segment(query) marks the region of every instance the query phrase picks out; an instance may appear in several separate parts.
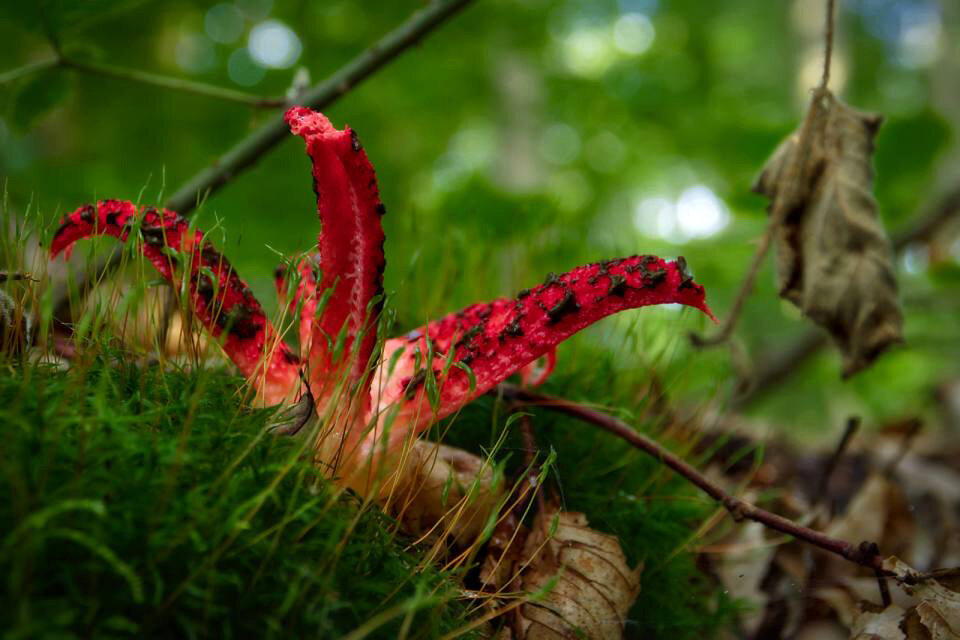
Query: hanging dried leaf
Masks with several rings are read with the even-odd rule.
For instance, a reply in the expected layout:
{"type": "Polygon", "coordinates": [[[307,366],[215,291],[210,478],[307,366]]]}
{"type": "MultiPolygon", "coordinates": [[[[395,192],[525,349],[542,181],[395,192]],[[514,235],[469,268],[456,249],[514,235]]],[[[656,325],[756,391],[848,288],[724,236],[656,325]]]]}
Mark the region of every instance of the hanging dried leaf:
{"type": "Polygon", "coordinates": [[[843,356],[843,374],[848,377],[867,367],[888,347],[901,341],[902,315],[897,295],[891,246],[877,214],[876,204],[871,193],[873,140],[882,118],[854,110],[824,90],[813,103],[808,125],[785,140],[769,159],[753,189],[771,199],[778,255],[777,266],[779,293],[831,334],[843,356]]]}
{"type": "Polygon", "coordinates": [[[631,570],[617,538],[591,529],[584,514],[562,511],[557,507],[549,504],[536,515],[521,556],[526,560],[520,565],[522,588],[531,599],[516,610],[510,628],[514,640],[583,638],[593,640],[604,640],[623,637],[628,612],[639,593],[641,567],[631,570]]]}

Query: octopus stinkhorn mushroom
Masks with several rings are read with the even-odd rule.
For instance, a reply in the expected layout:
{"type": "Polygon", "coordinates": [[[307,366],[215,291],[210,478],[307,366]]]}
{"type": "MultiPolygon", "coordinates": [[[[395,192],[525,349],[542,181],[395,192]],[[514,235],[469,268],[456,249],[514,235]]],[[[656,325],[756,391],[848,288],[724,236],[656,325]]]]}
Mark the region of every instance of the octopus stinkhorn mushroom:
{"type": "Polygon", "coordinates": [[[682,258],[670,262],[646,254],[588,264],[561,275],[550,274],[543,282],[512,297],[477,303],[397,338],[379,339],[385,262],[382,217],[385,213],[373,168],[353,129],[337,130],[324,115],[304,107],[292,107],[285,116],[292,132],[305,140],[321,224],[316,251],[291,269],[277,269],[278,291],[292,291],[288,304],[299,312],[300,355],[292,350],[267,318],[261,305],[227,260],[185,218],[174,212],[112,199],[83,206],[64,217],[51,242],[52,257],[69,248],[79,239],[103,233],[126,242],[136,238],[142,253],[167,281],[185,283],[192,311],[267,404],[289,403],[309,395],[321,420],[316,433],[316,457],[342,483],[362,493],[383,486],[383,478],[408,444],[426,429],[519,371],[527,383],[541,383],[553,367],[555,347],[578,331],[611,314],[647,305],[677,303],[694,307],[713,317],[706,303],[704,289],[689,276],[682,258]],[[545,357],[547,365],[534,372],[533,364],[545,357]]]}

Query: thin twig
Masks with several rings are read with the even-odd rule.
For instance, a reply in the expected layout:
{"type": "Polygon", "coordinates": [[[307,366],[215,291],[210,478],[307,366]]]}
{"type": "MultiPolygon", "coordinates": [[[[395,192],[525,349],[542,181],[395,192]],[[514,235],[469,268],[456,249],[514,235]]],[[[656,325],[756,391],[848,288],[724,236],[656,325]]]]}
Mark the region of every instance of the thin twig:
{"type": "Polygon", "coordinates": [[[13,281],[27,280],[35,282],[40,282],[28,272],[20,272],[0,271],[0,282],[13,281]]]}
{"type": "Polygon", "coordinates": [[[719,345],[725,343],[731,335],[738,321],[745,302],[752,291],[756,278],[769,250],[774,230],[779,225],[774,223],[774,215],[779,209],[774,209],[769,222],[759,242],[750,265],[744,277],[740,288],[734,301],[720,330],[714,336],[706,336],[693,332],[688,335],[693,345],[701,348],[719,345]]]}
{"type": "Polygon", "coordinates": [[[770,218],[729,312],[720,330],[712,337],[690,332],[689,337],[693,345],[701,348],[715,346],[727,342],[739,319],[744,305],[753,289],[757,275],[767,255],[774,235],[789,211],[797,203],[812,143],[814,124],[821,114],[823,99],[829,95],[827,89],[831,67],[834,33],[834,0],[826,0],[827,13],[824,37],[824,59],[821,83],[814,92],[807,113],[797,137],[797,149],[792,155],[785,169],[782,183],[787,187],[778,189],[770,209],[770,218]]]}
{"type": "Polygon", "coordinates": [[[607,414],[571,401],[542,394],[511,385],[501,385],[500,390],[504,398],[522,402],[568,415],[601,428],[617,436],[666,465],[716,501],[723,505],[736,521],[748,519],[842,557],[853,563],[878,571],[883,571],[881,557],[875,546],[867,543],[855,544],[831,537],[761,508],[729,494],[686,462],[657,443],[616,418],[607,414]]]}
{"type": "Polygon", "coordinates": [[[752,291],[756,278],[769,250],[774,235],[790,211],[796,206],[801,197],[802,187],[806,180],[808,160],[813,146],[814,130],[823,112],[823,101],[830,96],[826,89],[818,88],[814,93],[809,107],[796,140],[796,149],[791,155],[784,170],[782,182],[783,187],[777,189],[770,210],[770,219],[758,245],[751,263],[744,277],[737,295],[722,327],[715,335],[706,337],[696,333],[690,333],[689,337],[693,345],[701,348],[715,346],[725,343],[731,335],[740,317],[744,304],[752,291]]]}
{"type": "Polygon", "coordinates": [[[140,70],[118,67],[64,57],[60,59],[58,66],[88,74],[140,83],[182,93],[186,93],[238,103],[257,108],[275,108],[285,105],[286,99],[282,97],[264,97],[228,88],[140,70]]]}
{"type": "Polygon", "coordinates": [[[824,44],[824,55],[823,68],[820,86],[821,89],[826,89],[829,83],[831,67],[834,37],[835,19],[835,0],[826,0],[826,10],[824,44]]]}
{"type": "Polygon", "coordinates": [[[839,462],[860,426],[861,418],[858,416],[851,416],[848,420],[843,434],[827,464],[824,469],[819,481],[816,495],[814,497],[813,507],[819,505],[826,499],[830,482],[839,462]]]}
{"type": "MultiPolygon", "coordinates": [[[[417,42],[447,19],[469,4],[472,0],[438,0],[415,13],[405,22],[345,65],[323,82],[308,89],[298,101],[302,105],[317,109],[325,108],[417,42]]],[[[258,129],[247,136],[207,168],[201,171],[188,181],[170,197],[166,205],[184,216],[193,210],[199,198],[213,193],[251,167],[267,152],[288,137],[288,128],[279,112],[258,129]]]]}
{"type": "Polygon", "coordinates": [[[56,57],[52,59],[29,63],[13,69],[0,73],[0,85],[6,84],[35,73],[48,69],[54,68],[59,65],[59,61],[56,57]]]}
{"type": "Polygon", "coordinates": [[[24,65],[0,74],[0,86],[48,69],[68,69],[81,73],[129,81],[174,91],[234,102],[257,108],[274,108],[282,106],[287,102],[284,97],[264,97],[228,88],[140,70],[119,67],[75,59],[64,56],[59,56],[50,59],[24,65]]]}

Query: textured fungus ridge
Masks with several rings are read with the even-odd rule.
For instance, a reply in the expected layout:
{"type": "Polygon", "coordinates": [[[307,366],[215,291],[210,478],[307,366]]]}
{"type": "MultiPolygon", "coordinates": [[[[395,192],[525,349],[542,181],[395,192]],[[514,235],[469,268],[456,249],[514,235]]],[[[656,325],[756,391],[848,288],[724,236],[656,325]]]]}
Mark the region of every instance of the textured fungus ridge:
{"type": "MultiPolygon", "coordinates": [[[[381,219],[385,211],[380,200],[374,170],[352,129],[336,130],[323,114],[296,106],[285,114],[292,131],[305,141],[322,226],[316,251],[295,265],[297,283],[288,293],[288,269],[280,267],[275,275],[282,301],[300,312],[300,342],[304,363],[278,338],[253,295],[222,256],[177,214],[146,207],[140,213],[132,203],[111,200],[81,208],[64,219],[51,247],[55,255],[86,235],[110,234],[125,242],[137,228],[143,253],[170,282],[187,259],[193,310],[216,337],[227,331],[223,349],[247,377],[263,375],[262,396],[268,403],[289,400],[297,388],[301,366],[320,415],[334,415],[331,433],[337,462],[345,463],[355,455],[366,461],[379,451],[395,451],[399,445],[519,371],[525,383],[541,383],[554,367],[556,346],[580,330],[615,312],[654,304],[677,303],[696,308],[714,318],[706,304],[704,290],[688,275],[683,257],[669,262],[653,256],[637,256],[588,264],[561,275],[550,274],[542,284],[519,292],[515,299],[503,298],[470,306],[402,336],[385,341],[382,356],[374,363],[377,322],[383,299],[384,241],[381,219]],[[358,401],[343,403],[349,408],[328,413],[341,382],[358,401]],[[534,369],[539,358],[547,359],[543,369],[534,369]]],[[[330,444],[319,443],[319,458],[332,462],[330,444]]]]}
{"type": "Polygon", "coordinates": [[[293,107],[286,113],[285,118],[293,133],[303,138],[312,164],[312,175],[321,226],[317,246],[321,259],[320,277],[316,284],[318,291],[330,291],[329,298],[313,327],[309,357],[309,381],[317,400],[327,397],[344,369],[349,367],[349,381],[354,384],[363,378],[376,342],[375,325],[383,299],[384,235],[380,219],[385,210],[380,199],[374,171],[354,131],[348,127],[337,131],[324,115],[302,107],[293,107]],[[346,340],[340,353],[343,362],[338,362],[333,348],[341,332],[345,330],[346,340]]]}
{"type": "MultiPolygon", "coordinates": [[[[547,373],[551,367],[556,346],[580,330],[611,314],[628,309],[663,303],[678,303],[694,307],[714,318],[705,301],[703,288],[691,280],[682,257],[670,262],[651,256],[634,256],[582,266],[562,275],[549,274],[543,284],[520,292],[514,300],[505,298],[474,305],[386,343],[384,361],[397,360],[392,375],[375,378],[385,381],[379,403],[381,409],[396,402],[402,403],[397,421],[418,433],[435,421],[450,414],[542,356],[548,357],[547,373]],[[446,368],[447,374],[441,385],[436,411],[427,402],[422,362],[432,343],[434,356],[433,373],[439,379],[446,368]],[[462,363],[471,369],[474,380],[460,367],[446,367],[451,348],[453,361],[462,363]],[[397,349],[404,349],[398,357],[394,355],[397,349]]],[[[393,430],[390,435],[392,447],[406,435],[405,430],[393,430]]]]}
{"type": "Polygon", "coordinates": [[[126,242],[132,233],[139,234],[141,252],[171,285],[180,277],[184,266],[189,269],[189,297],[193,312],[212,335],[221,338],[224,351],[244,376],[256,384],[266,402],[273,404],[283,400],[298,387],[299,358],[279,338],[250,289],[239,277],[228,261],[197,231],[191,232],[187,220],[173,212],[145,206],[140,211],[131,201],[103,200],[94,205],[85,205],[64,217],[52,240],[51,253],[53,258],[62,251],[69,253],[77,240],[94,235],[110,235],[126,242]]]}

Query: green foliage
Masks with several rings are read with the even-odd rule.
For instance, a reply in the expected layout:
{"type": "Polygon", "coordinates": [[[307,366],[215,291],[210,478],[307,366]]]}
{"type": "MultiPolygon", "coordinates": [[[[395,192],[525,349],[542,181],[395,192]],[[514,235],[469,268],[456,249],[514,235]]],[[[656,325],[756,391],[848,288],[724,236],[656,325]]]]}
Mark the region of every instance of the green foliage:
{"type": "Polygon", "coordinates": [[[20,131],[27,130],[35,120],[45,115],[50,110],[60,105],[70,92],[71,78],[54,70],[48,70],[23,79],[19,82],[19,86],[11,108],[10,119],[12,124],[20,131]]]}
{"type": "Polygon", "coordinates": [[[419,556],[391,533],[390,523],[376,509],[363,509],[348,495],[336,495],[305,456],[301,440],[279,439],[264,432],[270,412],[240,409],[236,397],[239,379],[217,371],[163,371],[106,349],[66,373],[48,365],[5,365],[0,381],[0,470],[0,532],[0,574],[4,575],[1,623],[5,637],[176,636],[337,637],[369,624],[370,637],[393,638],[407,616],[417,637],[433,637],[466,624],[456,597],[457,581],[430,568],[418,573],[419,556]]]}

